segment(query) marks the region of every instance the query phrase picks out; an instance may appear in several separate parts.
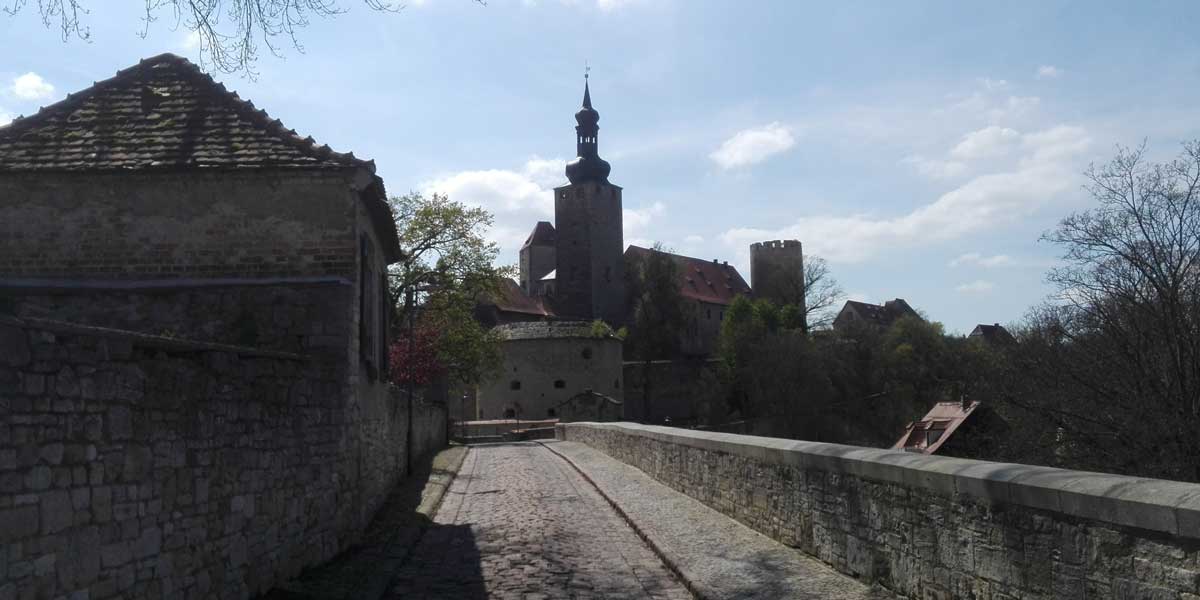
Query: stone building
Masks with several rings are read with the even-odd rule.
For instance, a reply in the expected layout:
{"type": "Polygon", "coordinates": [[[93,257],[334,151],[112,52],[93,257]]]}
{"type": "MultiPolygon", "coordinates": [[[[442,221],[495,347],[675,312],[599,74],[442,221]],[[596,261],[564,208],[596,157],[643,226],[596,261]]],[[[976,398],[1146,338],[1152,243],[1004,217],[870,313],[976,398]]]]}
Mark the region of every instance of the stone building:
{"type": "Polygon", "coordinates": [[[774,240],[755,243],[750,246],[751,274],[755,297],[768,299],[781,306],[790,304],[798,306],[803,314],[805,306],[805,287],[802,243],[797,240],[774,240]]]}
{"type": "Polygon", "coordinates": [[[1005,328],[999,324],[995,323],[990,325],[986,324],[978,324],[968,335],[968,339],[972,339],[977,340],[990,346],[1008,346],[1016,343],[1015,337],[1005,328]]]}
{"type": "Polygon", "coordinates": [[[856,301],[846,301],[833,322],[834,331],[845,332],[863,328],[879,331],[885,330],[902,317],[910,317],[921,319],[921,316],[903,299],[897,298],[878,305],[856,301]]]}
{"type": "Polygon", "coordinates": [[[387,384],[387,266],[401,256],[395,224],[373,162],[336,152],[290,130],[180,57],[166,54],[150,58],[0,129],[0,311],[10,319],[0,337],[0,394],[11,411],[0,416],[0,456],[17,457],[0,475],[0,507],[12,507],[14,494],[38,517],[19,531],[0,526],[0,544],[24,548],[21,587],[43,597],[65,597],[80,589],[94,597],[250,597],[352,545],[420,450],[445,443],[445,407],[422,408],[387,384]],[[49,573],[24,569],[28,559],[51,565],[49,573]]]}
{"type": "Polygon", "coordinates": [[[0,130],[0,288],[21,316],[46,317],[155,334],[341,357],[354,384],[376,385],[386,367],[386,266],[400,257],[397,233],[374,163],[332,150],[298,134],[217,83],[184,59],[167,53],[144,61],[0,130]]]}
{"type": "MultiPolygon", "coordinates": [[[[690,356],[707,356],[712,354],[715,350],[726,308],[739,295],[751,295],[751,289],[736,269],[727,263],[663,252],[675,265],[680,293],[687,309],[688,322],[685,330],[680,333],[680,346],[682,354],[690,356]]],[[[631,245],[625,252],[628,265],[636,265],[658,251],[631,245]]]]}
{"type": "MultiPolygon", "coordinates": [[[[502,339],[502,366],[497,376],[480,384],[477,395],[478,410],[477,419],[519,418],[525,420],[556,418],[564,414],[564,406],[573,398],[588,390],[621,401],[623,392],[621,340],[609,335],[596,333],[589,321],[547,321],[500,325],[495,329],[502,339]]],[[[565,409],[573,411],[578,408],[572,405],[565,409]]]]}

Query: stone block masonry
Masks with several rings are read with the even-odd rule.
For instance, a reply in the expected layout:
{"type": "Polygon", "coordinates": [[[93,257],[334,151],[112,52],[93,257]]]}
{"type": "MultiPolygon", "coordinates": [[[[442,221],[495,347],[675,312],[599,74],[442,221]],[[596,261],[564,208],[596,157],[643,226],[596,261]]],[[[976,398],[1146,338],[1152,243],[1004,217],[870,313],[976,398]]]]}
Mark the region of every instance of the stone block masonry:
{"type": "MultiPolygon", "coordinates": [[[[263,592],[307,567],[329,559],[355,542],[373,511],[404,472],[407,410],[395,398],[348,394],[344,367],[303,356],[36,320],[0,317],[0,598],[246,598],[263,592]]],[[[414,408],[415,453],[445,444],[445,407],[418,403],[414,408]]]]}
{"type": "Polygon", "coordinates": [[[911,598],[933,599],[1098,598],[1140,598],[1194,600],[1200,597],[1200,485],[1022,465],[984,462],[840,445],[716,433],[622,423],[573,423],[557,425],[557,438],[586,443],[780,542],[796,547],[844,572],[911,598]]]}

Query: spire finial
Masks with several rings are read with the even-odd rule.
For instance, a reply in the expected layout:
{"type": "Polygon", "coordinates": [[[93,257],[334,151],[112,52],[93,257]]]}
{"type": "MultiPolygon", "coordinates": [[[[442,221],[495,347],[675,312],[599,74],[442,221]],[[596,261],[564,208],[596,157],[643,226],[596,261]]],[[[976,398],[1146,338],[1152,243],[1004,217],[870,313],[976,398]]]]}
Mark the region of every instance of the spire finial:
{"type": "Polygon", "coordinates": [[[590,109],[592,108],[590,97],[590,92],[588,82],[589,77],[590,73],[590,67],[585,59],[585,92],[583,102],[583,107],[590,109]]]}

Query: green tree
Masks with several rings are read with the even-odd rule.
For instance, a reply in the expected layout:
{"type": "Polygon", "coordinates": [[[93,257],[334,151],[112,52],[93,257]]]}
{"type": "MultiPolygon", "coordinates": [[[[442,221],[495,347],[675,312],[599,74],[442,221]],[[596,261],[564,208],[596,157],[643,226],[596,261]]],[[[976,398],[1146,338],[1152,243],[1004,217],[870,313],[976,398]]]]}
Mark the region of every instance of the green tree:
{"type": "Polygon", "coordinates": [[[631,259],[626,263],[627,292],[631,309],[625,346],[629,356],[643,362],[642,412],[643,420],[650,419],[651,394],[651,364],[653,360],[673,358],[680,352],[681,339],[688,326],[688,316],[679,287],[679,275],[677,265],[659,242],[644,257],[631,259]]]}
{"type": "MultiPolygon", "coordinates": [[[[389,276],[392,296],[396,299],[394,318],[396,348],[393,356],[408,357],[408,346],[416,329],[429,332],[433,339],[428,345],[436,357],[410,356],[409,364],[426,364],[460,382],[474,383],[499,366],[499,341],[471,316],[479,296],[496,293],[502,278],[511,276],[511,267],[497,268],[494,264],[499,248],[482,235],[492,223],[492,215],[480,208],[471,208],[437,193],[430,197],[413,193],[389,200],[396,219],[403,259],[390,268],[389,276]]],[[[404,381],[407,377],[403,363],[392,369],[397,380],[404,381]]]]}

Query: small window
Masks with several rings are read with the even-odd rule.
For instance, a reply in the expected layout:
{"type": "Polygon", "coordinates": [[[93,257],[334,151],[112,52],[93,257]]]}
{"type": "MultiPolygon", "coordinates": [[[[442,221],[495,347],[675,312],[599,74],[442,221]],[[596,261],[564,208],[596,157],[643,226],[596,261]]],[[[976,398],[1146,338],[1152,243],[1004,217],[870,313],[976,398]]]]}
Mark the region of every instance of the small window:
{"type": "Polygon", "coordinates": [[[565,381],[560,379],[561,380],[558,380],[554,381],[554,388],[559,389],[565,388],[565,381]]]}
{"type": "Polygon", "coordinates": [[[547,411],[547,416],[550,418],[554,418],[558,415],[556,415],[556,410],[553,408],[549,408],[547,411]]]}
{"type": "Polygon", "coordinates": [[[620,381],[618,380],[614,380],[614,388],[616,389],[620,389],[620,381]]]}
{"type": "Polygon", "coordinates": [[[712,320],[711,319],[711,309],[706,309],[706,319],[712,320]]]}
{"type": "Polygon", "coordinates": [[[582,358],[586,360],[587,359],[591,359],[593,355],[591,348],[584,348],[581,353],[582,358]]]}
{"type": "Polygon", "coordinates": [[[518,380],[514,380],[510,382],[510,389],[515,391],[521,389],[521,382],[518,380]]]}
{"type": "Polygon", "coordinates": [[[512,407],[505,410],[503,416],[506,419],[511,419],[515,418],[515,411],[512,407]]]}

